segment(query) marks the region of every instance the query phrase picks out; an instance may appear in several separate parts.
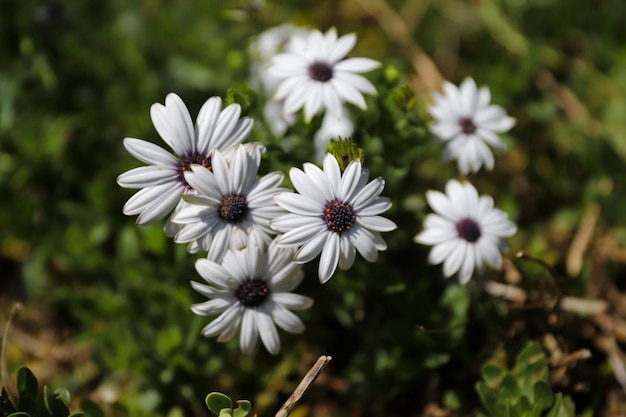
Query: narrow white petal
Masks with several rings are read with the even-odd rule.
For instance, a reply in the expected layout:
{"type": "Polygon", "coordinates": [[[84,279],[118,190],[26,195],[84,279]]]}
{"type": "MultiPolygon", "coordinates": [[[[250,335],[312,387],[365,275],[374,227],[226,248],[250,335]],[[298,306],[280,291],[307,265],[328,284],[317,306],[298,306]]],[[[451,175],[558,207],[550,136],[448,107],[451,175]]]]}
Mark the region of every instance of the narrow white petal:
{"type": "Polygon", "coordinates": [[[343,71],[347,71],[351,72],[358,73],[368,72],[379,67],[381,64],[380,62],[367,58],[350,58],[337,63],[334,67],[336,70],[343,71]]]}
{"type": "Polygon", "coordinates": [[[353,227],[350,232],[349,237],[352,243],[356,248],[363,258],[370,262],[375,262],[378,257],[378,251],[374,239],[375,235],[371,232],[364,228],[358,227],[353,227]]]}
{"type": "Polygon", "coordinates": [[[354,74],[350,72],[339,71],[335,74],[334,78],[339,81],[349,84],[358,90],[364,93],[372,95],[376,95],[377,91],[374,85],[368,80],[364,77],[360,75],[354,74]]]}
{"type": "MultiPolygon", "coordinates": [[[[328,182],[332,191],[332,195],[341,197],[340,190],[340,185],[342,180],[341,173],[338,162],[334,156],[328,153],[323,160],[323,170],[326,175],[328,179],[328,182]]],[[[355,162],[360,165],[359,161],[355,162]]]]}
{"type": "Polygon", "coordinates": [[[222,298],[217,298],[201,303],[193,304],[190,309],[197,315],[204,315],[202,316],[210,315],[219,314],[223,312],[232,305],[232,301],[222,298]]]}
{"type": "Polygon", "coordinates": [[[345,101],[353,104],[362,110],[365,110],[367,107],[365,100],[361,92],[356,88],[350,84],[337,80],[333,78],[330,82],[332,84],[339,96],[341,98],[345,101]]]}
{"type": "MultiPolygon", "coordinates": [[[[326,201],[332,201],[336,196],[336,190],[334,182],[337,179],[335,175],[334,179],[315,165],[310,163],[303,164],[304,173],[314,182],[326,201]]],[[[304,194],[308,192],[306,189],[302,193],[304,194]]],[[[325,170],[327,165],[325,162],[324,166],[325,170]]],[[[328,165],[333,162],[328,161],[328,165]]],[[[329,165],[329,169],[334,168],[329,165]]],[[[331,172],[331,176],[335,174],[331,172]]],[[[334,164],[337,164],[336,159],[334,164]]]]}
{"type": "Polygon", "coordinates": [[[237,318],[242,312],[242,308],[238,304],[234,304],[223,313],[213,320],[213,321],[203,328],[201,334],[206,337],[211,337],[216,336],[222,332],[230,326],[237,318]]]}
{"type": "Polygon", "coordinates": [[[358,214],[361,210],[369,205],[371,201],[380,195],[384,188],[385,182],[380,176],[372,181],[363,188],[352,202],[354,208],[358,214]]]}
{"type": "Polygon", "coordinates": [[[462,264],[468,256],[467,255],[467,249],[468,243],[459,239],[457,244],[446,259],[444,261],[443,269],[443,273],[445,277],[450,277],[456,273],[460,268],[462,264]]]}
{"type": "Polygon", "coordinates": [[[350,33],[340,37],[335,43],[329,53],[328,58],[331,63],[334,63],[338,61],[348,54],[353,48],[356,42],[357,37],[354,33],[350,33]]]}
{"type": "Polygon", "coordinates": [[[310,308],[313,304],[313,299],[302,295],[284,292],[279,293],[272,294],[272,299],[278,304],[283,306],[291,310],[304,310],[310,308]]]}
{"type": "Polygon", "coordinates": [[[348,237],[341,237],[340,240],[340,253],[338,265],[341,270],[346,270],[352,267],[355,259],[356,253],[356,249],[348,237]]]}
{"type": "Polygon", "coordinates": [[[177,171],[173,168],[151,165],[132,169],[118,176],[117,182],[121,187],[128,188],[140,188],[158,185],[167,183],[171,183],[175,184],[177,181],[177,171]]]}
{"type": "Polygon", "coordinates": [[[428,203],[433,210],[438,214],[454,222],[460,219],[462,215],[456,208],[445,194],[437,191],[427,191],[426,195],[428,203]]]}
{"type": "Polygon", "coordinates": [[[306,243],[319,233],[324,230],[325,226],[322,224],[317,224],[313,223],[308,225],[299,227],[288,231],[284,234],[276,238],[276,244],[283,246],[298,246],[302,245],[306,243]]]}
{"type": "Polygon", "coordinates": [[[362,217],[357,215],[357,221],[361,226],[374,231],[382,232],[386,232],[394,230],[397,228],[397,225],[392,221],[388,219],[381,216],[366,216],[362,217]]]}
{"type": "Polygon", "coordinates": [[[277,305],[271,312],[273,321],[275,322],[277,326],[288,332],[298,334],[302,333],[305,329],[304,323],[293,313],[285,308],[281,306],[277,305]]]}
{"type": "Polygon", "coordinates": [[[326,283],[332,276],[336,269],[338,262],[340,249],[339,244],[339,235],[335,233],[330,233],[327,240],[327,244],[323,247],[320,259],[318,271],[319,279],[322,284],[326,283]]]}
{"type": "Polygon", "coordinates": [[[307,240],[298,251],[295,256],[293,261],[300,263],[306,263],[310,261],[320,254],[326,242],[329,237],[329,233],[321,228],[318,233],[307,240]]]}
{"type": "Polygon", "coordinates": [[[275,325],[272,319],[270,312],[263,308],[258,308],[255,312],[259,333],[262,341],[269,353],[275,355],[279,353],[281,345],[278,333],[275,325]]]}
{"type": "Polygon", "coordinates": [[[312,200],[301,195],[289,192],[284,192],[276,195],[274,198],[278,205],[288,211],[303,216],[314,217],[321,217],[323,211],[323,207],[321,204],[313,202],[312,200]]]}
{"type": "Polygon", "coordinates": [[[197,152],[209,153],[214,146],[211,146],[211,139],[219,118],[221,107],[221,98],[216,96],[208,99],[201,108],[197,117],[196,122],[197,152]]]}
{"type": "Polygon", "coordinates": [[[377,197],[364,207],[359,210],[357,214],[361,216],[368,216],[377,215],[382,213],[386,211],[390,208],[392,204],[390,199],[386,197],[377,197]]]}
{"type": "Polygon", "coordinates": [[[359,183],[359,180],[361,176],[361,164],[359,160],[352,160],[348,165],[344,171],[340,184],[338,188],[338,194],[340,198],[344,200],[348,200],[352,195],[356,188],[359,183]]]}
{"type": "Polygon", "coordinates": [[[255,311],[250,309],[244,309],[241,327],[240,340],[240,346],[242,353],[247,354],[251,354],[256,346],[258,338],[258,326],[255,311]]]}
{"type": "Polygon", "coordinates": [[[175,167],[179,163],[177,158],[164,149],[157,145],[140,139],[130,138],[125,138],[123,144],[129,153],[141,161],[149,164],[175,167]]]}
{"type": "Polygon", "coordinates": [[[459,239],[454,239],[437,244],[432,248],[429,254],[428,259],[429,263],[436,265],[441,263],[450,256],[450,254],[454,251],[456,247],[459,243],[459,239]]]}

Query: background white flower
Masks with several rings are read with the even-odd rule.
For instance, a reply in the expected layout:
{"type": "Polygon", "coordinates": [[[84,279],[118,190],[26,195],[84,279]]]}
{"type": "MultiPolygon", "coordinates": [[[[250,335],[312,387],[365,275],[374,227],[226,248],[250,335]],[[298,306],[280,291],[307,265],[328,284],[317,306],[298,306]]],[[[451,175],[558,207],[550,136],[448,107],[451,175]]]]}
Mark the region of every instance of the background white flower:
{"type": "Polygon", "coordinates": [[[470,172],[477,172],[483,164],[489,170],[493,169],[494,163],[494,157],[487,144],[499,149],[505,149],[504,144],[496,133],[504,133],[513,127],[515,120],[507,115],[502,107],[490,104],[490,91],[486,86],[478,89],[474,79],[466,78],[459,88],[448,82],[444,83],[444,94],[434,93],[434,103],[430,108],[430,112],[436,120],[430,127],[431,132],[441,140],[447,143],[444,153],[444,158],[450,160],[457,160],[459,171],[465,175],[470,172]]]}
{"type": "Polygon", "coordinates": [[[276,237],[276,243],[281,246],[290,247],[300,247],[295,257],[296,262],[307,263],[321,253],[318,272],[320,282],[325,283],[330,279],[337,266],[344,271],[352,266],[357,250],[366,260],[373,262],[377,259],[378,251],[386,249],[386,243],[379,233],[396,229],[395,223],[379,215],[391,207],[391,202],[388,198],[379,196],[384,187],[384,180],[380,177],[368,183],[368,171],[362,168],[359,160],[351,161],[342,175],[337,161],[331,154],[327,154],[323,163],[323,171],[314,164],[304,163],[304,171],[294,167],[290,171],[290,178],[299,194],[288,192],[280,193],[275,197],[278,204],[289,212],[271,221],[272,228],[285,234],[276,237]]]}
{"type": "Polygon", "coordinates": [[[324,115],[320,129],[315,133],[314,137],[316,152],[316,157],[318,160],[322,160],[330,142],[333,139],[337,140],[339,137],[344,138],[350,137],[354,130],[354,126],[351,120],[348,110],[342,105],[342,112],[338,115],[329,112],[324,115]]]}
{"type": "Polygon", "coordinates": [[[194,191],[185,179],[184,173],[190,170],[192,163],[211,169],[212,163],[212,149],[218,149],[227,151],[245,140],[254,125],[252,119],[245,117],[240,119],[241,107],[237,104],[231,104],[221,111],[221,99],[213,96],[205,102],[198,115],[195,128],[188,111],[182,100],[175,94],[171,93],[166,96],[165,105],[156,102],[151,108],[151,117],[154,125],[160,135],[173,151],[175,155],[152,143],[134,138],[124,138],[124,146],[136,158],[150,165],[136,168],[121,174],[117,179],[118,184],[125,188],[142,188],[127,201],[123,209],[124,215],[138,215],[137,224],[144,225],[153,223],[167,216],[181,201],[181,193],[194,191]]]}
{"type": "Polygon", "coordinates": [[[244,247],[250,238],[257,246],[269,243],[274,232],[270,227],[270,219],[284,213],[274,200],[274,195],[286,189],[278,187],[283,179],[283,174],[275,171],[257,180],[259,161],[253,157],[240,145],[234,152],[229,164],[220,151],[214,151],[212,172],[197,165],[192,165],[192,170],[185,173],[185,179],[197,193],[182,195],[187,204],[174,213],[171,221],[182,226],[175,236],[175,242],[192,242],[204,251],[208,251],[208,258],[219,261],[229,249],[238,249],[244,247]]]}
{"type": "Polygon", "coordinates": [[[493,199],[487,195],[479,196],[475,188],[469,183],[462,184],[455,180],[450,180],[446,185],[446,194],[435,191],[427,191],[427,201],[436,214],[427,215],[424,222],[424,230],[414,237],[415,242],[434,246],[429,255],[429,263],[434,264],[443,263],[443,274],[447,279],[458,272],[459,281],[464,284],[470,280],[475,270],[482,271],[485,264],[498,270],[502,263],[501,251],[507,250],[507,244],[504,238],[512,236],[517,230],[516,225],[508,219],[506,213],[494,207],[493,199]]]}
{"type": "MultiPolygon", "coordinates": [[[[273,97],[280,83],[281,79],[272,74],[268,69],[272,58],[279,53],[290,52],[289,48],[291,44],[290,40],[294,36],[305,36],[309,31],[290,24],[284,24],[267,30],[261,33],[250,46],[251,61],[250,72],[250,85],[263,93],[267,97],[273,97]]],[[[275,137],[281,137],[296,120],[295,112],[289,113],[283,112],[283,101],[267,100],[264,105],[263,112],[264,118],[275,137]]]]}
{"type": "Polygon", "coordinates": [[[342,102],[349,102],[364,110],[367,107],[362,93],[373,95],[377,93],[372,83],[358,73],[371,71],[381,64],[369,58],[355,58],[343,59],[356,43],[356,34],[350,34],[337,38],[336,28],[331,28],[324,34],[315,29],[304,36],[294,36],[287,52],[276,56],[272,59],[269,72],[282,80],[276,91],[275,100],[284,100],[283,111],[288,114],[294,113],[303,107],[306,122],[310,121],[316,114],[326,109],[335,114],[340,115],[342,102]]]}
{"type": "Polygon", "coordinates": [[[289,310],[305,310],[313,304],[313,300],[304,296],[291,293],[301,282],[303,278],[302,266],[293,262],[294,250],[280,248],[273,243],[266,249],[251,242],[244,250],[229,250],[220,264],[206,259],[201,259],[196,262],[196,270],[209,285],[192,281],[193,288],[211,300],[192,305],[192,311],[200,316],[220,314],[202,330],[202,334],[207,337],[218,336],[218,342],[228,341],[239,332],[241,352],[248,354],[254,350],[259,336],[268,351],[272,354],[278,354],[281,345],[276,325],[289,333],[302,333],[305,327],[301,320],[289,310]]]}

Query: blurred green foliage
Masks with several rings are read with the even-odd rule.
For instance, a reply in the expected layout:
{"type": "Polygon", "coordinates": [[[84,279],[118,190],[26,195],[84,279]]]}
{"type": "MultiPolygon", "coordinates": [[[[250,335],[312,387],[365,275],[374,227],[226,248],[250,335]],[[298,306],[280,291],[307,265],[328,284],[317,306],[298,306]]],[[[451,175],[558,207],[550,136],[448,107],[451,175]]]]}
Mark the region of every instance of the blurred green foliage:
{"type": "MultiPolygon", "coordinates": [[[[464,287],[442,280],[440,267],[426,265],[428,249],[412,242],[428,210],[423,192],[440,188],[458,173],[455,164],[441,161],[442,145],[432,141],[427,131],[429,93],[412,88],[414,73],[406,53],[355,0],[279,2],[247,1],[133,1],[79,2],[55,0],[3,0],[0,16],[0,301],[4,311],[17,299],[26,302],[24,322],[35,339],[47,330],[86,353],[59,365],[53,357],[10,351],[10,364],[35,361],[42,370],[53,366],[48,382],[66,386],[83,398],[93,396],[113,415],[150,416],[207,415],[201,398],[214,389],[254,402],[258,415],[275,411],[307,369],[311,358],[322,352],[333,356],[327,382],[309,392],[310,404],[326,404],[338,415],[415,415],[430,403],[443,404],[454,415],[466,415],[481,404],[472,387],[490,357],[511,357],[529,340],[540,340],[547,331],[557,334],[564,350],[592,349],[595,363],[580,366],[561,390],[585,413],[602,412],[607,400],[603,394],[616,386],[602,351],[581,331],[581,319],[558,315],[556,325],[544,309],[509,309],[506,302],[486,294],[479,283],[464,287]],[[327,286],[318,285],[314,265],[306,265],[307,278],[298,291],[317,300],[315,307],[302,315],[308,330],[301,336],[281,334],[284,350],[275,358],[262,351],[243,358],[236,342],[224,344],[198,336],[207,319],[192,315],[189,306],[199,300],[188,283],[196,277],[192,257],[164,236],[161,224],[140,228],[120,210],[131,193],[116,186],[115,176],[140,164],[121,147],[126,135],[161,143],[149,117],[149,107],[173,90],[182,97],[194,117],[205,99],[215,94],[242,104],[256,121],[252,139],[268,145],[261,169],[286,171],[314,158],[312,137],[321,120],[305,126],[301,117],[284,138],[275,138],[260,117],[264,97],[249,93],[247,48],[253,37],[265,29],[286,22],[359,34],[354,56],[367,56],[384,62],[382,69],[367,75],[380,90],[377,98],[368,97],[368,113],[352,110],[356,129],[353,138],[363,150],[371,176],[383,176],[394,207],[386,214],[400,226],[385,237],[389,248],[374,265],[359,258],[350,271],[338,273],[327,286]],[[577,383],[593,388],[576,391],[577,383]]],[[[494,172],[481,171],[469,178],[481,193],[491,195],[519,226],[510,253],[522,250],[540,257],[564,274],[569,246],[589,207],[601,209],[595,236],[623,246],[626,224],[622,209],[626,186],[626,45],[622,34],[626,3],[619,0],[586,1],[510,0],[417,2],[394,0],[387,3],[410,23],[410,33],[448,79],[456,83],[469,75],[490,88],[494,102],[505,107],[518,123],[504,138],[510,150],[497,155],[494,172]]],[[[531,295],[600,297],[610,288],[623,289],[624,263],[589,252],[580,270],[558,289],[544,269],[535,264],[514,260],[510,267],[519,274],[519,285],[531,295]]],[[[503,272],[490,272],[484,280],[504,280],[503,272]]]]}

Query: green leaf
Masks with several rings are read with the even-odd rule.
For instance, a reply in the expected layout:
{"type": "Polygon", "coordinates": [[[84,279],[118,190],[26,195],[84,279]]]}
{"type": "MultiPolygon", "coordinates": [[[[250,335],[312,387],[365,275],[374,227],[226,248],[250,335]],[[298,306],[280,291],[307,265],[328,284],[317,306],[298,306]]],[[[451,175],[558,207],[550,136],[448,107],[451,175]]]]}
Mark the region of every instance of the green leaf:
{"type": "Polygon", "coordinates": [[[563,398],[562,393],[559,393],[555,396],[553,405],[545,417],[574,417],[575,413],[574,407],[573,403],[569,397],[563,398]]]}
{"type": "Polygon", "coordinates": [[[31,417],[31,415],[25,412],[19,411],[21,412],[16,412],[8,415],[8,417],[31,417]]]}
{"type": "Polygon", "coordinates": [[[238,400],[237,403],[237,407],[233,412],[233,417],[246,417],[250,414],[252,407],[250,401],[246,400],[238,400]]]}
{"type": "Polygon", "coordinates": [[[506,375],[503,379],[500,386],[498,390],[498,394],[500,398],[506,402],[517,402],[522,395],[521,390],[517,382],[516,378],[511,375],[506,375]]]}
{"type": "Polygon", "coordinates": [[[50,392],[47,386],[44,386],[43,399],[44,397],[44,404],[46,408],[52,417],[68,417],[70,413],[68,406],[64,403],[63,399],[57,397],[55,393],[50,393],[50,392]]]}
{"type": "Polygon", "coordinates": [[[495,409],[499,399],[495,389],[489,387],[486,383],[481,381],[476,384],[475,388],[484,407],[490,415],[495,415],[495,409]]]}
{"type": "Polygon", "coordinates": [[[215,414],[219,416],[222,410],[227,409],[232,410],[232,401],[229,397],[222,393],[218,392],[212,392],[207,395],[205,402],[209,410],[215,414]]]}
{"type": "Polygon", "coordinates": [[[37,406],[38,383],[34,374],[26,367],[22,367],[18,369],[17,377],[18,407],[20,410],[32,415],[36,414],[37,406]]]}
{"type": "Polygon", "coordinates": [[[481,372],[484,380],[488,386],[495,388],[500,384],[502,380],[508,373],[508,371],[502,367],[496,364],[492,363],[488,363],[483,366],[481,372]]]}
{"type": "Polygon", "coordinates": [[[551,406],[553,402],[554,397],[552,391],[550,387],[547,383],[542,381],[539,381],[534,384],[533,389],[533,398],[531,400],[536,407],[541,407],[542,410],[547,408],[551,406]]]}

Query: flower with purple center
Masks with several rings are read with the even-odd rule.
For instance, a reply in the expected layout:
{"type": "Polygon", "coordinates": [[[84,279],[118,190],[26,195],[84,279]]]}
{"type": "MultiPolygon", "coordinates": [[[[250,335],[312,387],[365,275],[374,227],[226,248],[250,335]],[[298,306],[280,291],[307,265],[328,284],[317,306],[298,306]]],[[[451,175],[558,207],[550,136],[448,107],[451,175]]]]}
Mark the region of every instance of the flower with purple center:
{"type": "Polygon", "coordinates": [[[379,177],[368,183],[368,171],[361,168],[361,162],[357,159],[350,162],[342,174],[338,163],[334,156],[327,154],[324,159],[323,170],[310,163],[305,163],[302,170],[295,168],[290,169],[290,179],[298,193],[284,192],[275,196],[276,202],[289,213],[271,220],[271,227],[284,234],[277,237],[276,242],[279,246],[300,248],[295,256],[295,262],[302,263],[309,262],[321,253],[318,272],[320,282],[325,283],[330,279],[338,265],[341,270],[349,269],[353,264],[357,250],[367,261],[375,262],[379,251],[386,249],[386,244],[380,233],[393,230],[397,227],[393,222],[379,215],[391,207],[391,201],[386,197],[379,196],[384,187],[384,180],[379,177]]]}
{"type": "Polygon", "coordinates": [[[304,324],[291,310],[305,310],[313,304],[313,299],[292,292],[301,282],[303,278],[302,266],[293,262],[294,250],[281,248],[274,244],[258,246],[250,240],[246,248],[239,250],[229,250],[220,263],[205,259],[201,259],[196,262],[196,269],[206,283],[192,282],[192,287],[210,300],[192,305],[192,312],[202,316],[219,315],[201,331],[205,337],[218,336],[218,342],[226,342],[239,333],[241,351],[246,354],[252,353],[260,337],[267,350],[272,354],[277,354],[280,349],[280,340],[276,325],[288,332],[297,334],[304,332],[304,324]]]}
{"type": "Polygon", "coordinates": [[[424,223],[424,230],[414,237],[416,242],[433,246],[429,255],[429,263],[434,264],[443,263],[443,274],[447,279],[457,273],[460,283],[465,284],[470,280],[475,270],[482,272],[485,264],[495,269],[500,269],[502,262],[501,252],[507,249],[505,238],[512,236],[517,230],[516,225],[508,219],[506,213],[494,207],[493,199],[488,196],[479,196],[475,188],[469,183],[462,183],[451,179],[446,185],[446,194],[435,191],[427,191],[427,201],[436,214],[427,214],[424,223]]]}
{"type": "MultiPolygon", "coordinates": [[[[238,104],[232,104],[221,110],[222,100],[218,97],[212,97],[206,101],[199,112],[195,126],[184,103],[176,94],[171,93],[166,96],[165,105],[156,102],[151,108],[151,117],[155,127],[161,137],[174,152],[174,155],[166,150],[150,142],[133,138],[124,138],[124,146],[133,156],[149,165],[132,169],[118,176],[117,183],[124,188],[142,188],[124,204],[123,212],[127,215],[138,215],[137,224],[146,225],[153,223],[167,216],[178,206],[182,205],[181,194],[195,192],[185,178],[185,173],[190,172],[191,166],[202,166],[208,171],[212,170],[214,149],[219,149],[227,154],[232,153],[234,147],[244,141],[252,129],[253,120],[247,117],[240,118],[241,109],[238,104]]],[[[264,147],[252,145],[250,152],[262,152],[264,147]]]]}
{"type": "Polygon", "coordinates": [[[191,165],[191,170],[185,173],[185,178],[196,193],[182,195],[186,204],[173,214],[171,221],[179,227],[174,238],[179,243],[189,242],[195,244],[199,250],[208,252],[208,257],[219,262],[229,248],[235,250],[244,247],[250,239],[258,245],[268,244],[275,233],[270,227],[270,220],[286,212],[274,202],[274,195],[285,190],[279,186],[283,179],[283,174],[275,171],[257,180],[259,160],[250,155],[241,144],[233,151],[230,164],[220,151],[214,150],[211,171],[196,165],[191,165]]]}
{"type": "Polygon", "coordinates": [[[461,173],[465,175],[471,172],[477,172],[483,164],[487,170],[492,170],[494,166],[494,157],[488,145],[501,150],[505,148],[504,144],[497,134],[505,132],[512,128],[515,122],[513,118],[509,117],[501,106],[490,104],[490,90],[486,87],[478,88],[473,79],[467,78],[458,88],[449,82],[444,83],[444,94],[434,93],[434,103],[430,108],[430,112],[435,119],[435,123],[429,127],[431,131],[439,140],[447,143],[444,153],[444,158],[450,160],[456,160],[461,173]]]}
{"type": "Polygon", "coordinates": [[[315,29],[304,36],[294,36],[286,52],[273,57],[268,71],[281,81],[274,96],[274,100],[284,100],[283,111],[286,114],[294,113],[303,107],[306,122],[325,109],[340,117],[343,102],[351,103],[362,109],[367,107],[362,93],[374,95],[378,92],[372,83],[359,74],[370,71],[378,67],[380,63],[368,58],[344,58],[356,44],[356,34],[349,34],[338,38],[334,27],[324,34],[315,29]]]}

